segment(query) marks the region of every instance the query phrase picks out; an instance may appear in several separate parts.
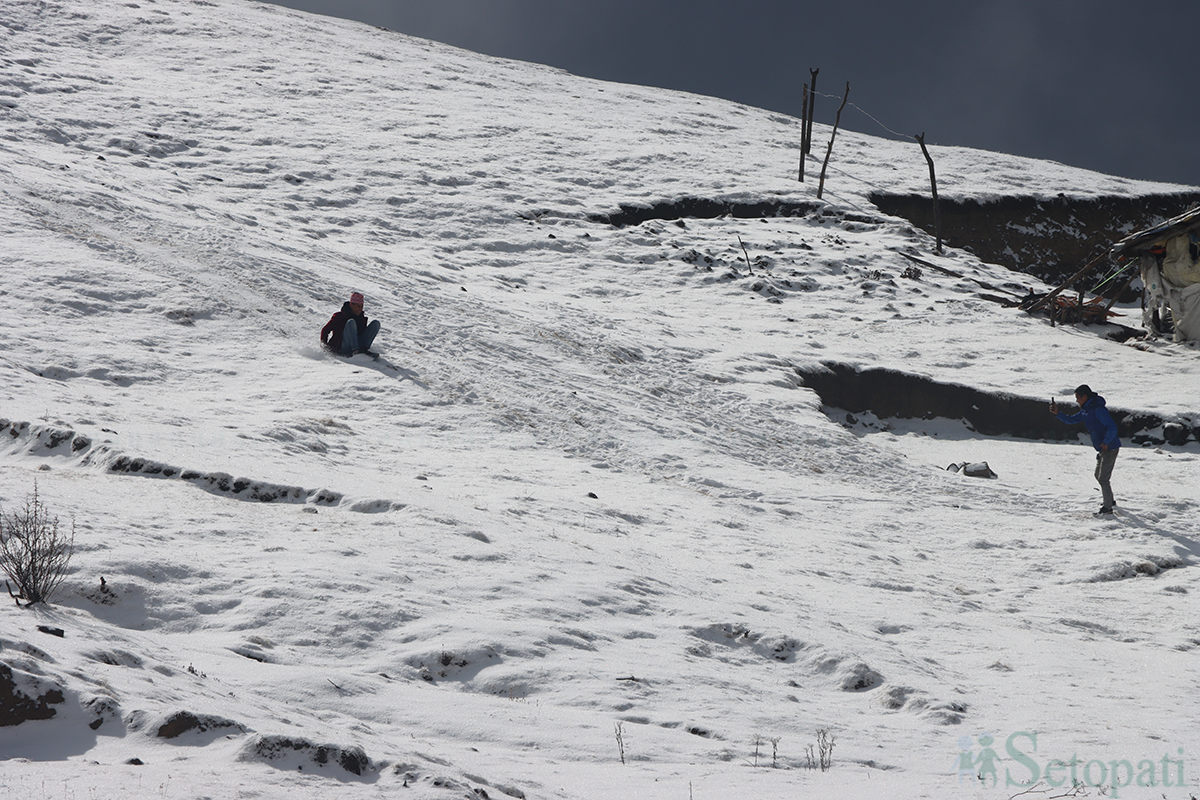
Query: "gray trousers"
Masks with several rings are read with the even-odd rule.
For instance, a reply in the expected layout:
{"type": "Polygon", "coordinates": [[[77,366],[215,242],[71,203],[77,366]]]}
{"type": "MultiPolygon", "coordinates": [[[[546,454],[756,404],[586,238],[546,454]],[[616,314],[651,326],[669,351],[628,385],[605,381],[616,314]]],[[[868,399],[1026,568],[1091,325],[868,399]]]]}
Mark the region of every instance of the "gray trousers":
{"type": "Polygon", "coordinates": [[[1118,448],[1097,453],[1096,467],[1094,475],[1101,488],[1103,498],[1102,503],[1103,507],[1110,509],[1114,507],[1115,501],[1110,483],[1111,476],[1119,450],[1118,448]]]}

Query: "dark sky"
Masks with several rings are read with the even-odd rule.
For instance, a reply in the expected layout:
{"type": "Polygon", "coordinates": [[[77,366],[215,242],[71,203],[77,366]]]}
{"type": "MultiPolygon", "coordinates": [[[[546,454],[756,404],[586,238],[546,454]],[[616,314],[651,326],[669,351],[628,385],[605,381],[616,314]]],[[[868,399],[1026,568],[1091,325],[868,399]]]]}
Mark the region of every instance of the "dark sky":
{"type": "Polygon", "coordinates": [[[696,92],[799,116],[809,68],[820,68],[817,90],[840,98],[818,98],[817,121],[831,123],[847,80],[851,85],[850,102],[841,124],[855,131],[884,136],[925,132],[928,143],[967,146],[1051,160],[1123,177],[1200,185],[1200,1],[1124,0],[821,0],[301,0],[272,0],[282,6],[361,21],[483,53],[551,65],[587,77],[696,92]]]}

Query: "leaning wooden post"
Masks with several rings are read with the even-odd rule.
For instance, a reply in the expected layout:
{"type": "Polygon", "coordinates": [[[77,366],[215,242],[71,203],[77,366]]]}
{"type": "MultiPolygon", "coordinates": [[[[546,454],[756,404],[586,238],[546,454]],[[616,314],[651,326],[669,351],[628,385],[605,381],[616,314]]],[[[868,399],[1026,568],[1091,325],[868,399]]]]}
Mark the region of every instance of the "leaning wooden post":
{"type": "Polygon", "coordinates": [[[934,223],[936,239],[936,251],[939,255],[943,252],[940,222],[940,210],[934,165],[933,161],[924,141],[924,132],[914,136],[920,146],[928,165],[930,175],[934,217],[934,223]]]}
{"type": "Polygon", "coordinates": [[[1028,309],[1028,313],[1032,314],[1055,298],[1060,293],[1090,270],[1095,264],[1108,255],[1109,251],[1105,250],[1096,256],[1076,273],[1061,284],[1051,292],[1036,302],[1028,309]]]}
{"type": "Polygon", "coordinates": [[[739,234],[737,238],[740,245],[743,251],[749,274],[752,275],[754,274],[747,250],[739,234]]]}
{"type": "Polygon", "coordinates": [[[1105,306],[1105,320],[1107,320],[1108,313],[1118,300],[1119,296],[1123,293],[1132,285],[1133,281],[1140,277],[1139,272],[1131,270],[1131,276],[1113,296],[1105,306]]]}
{"type": "Polygon", "coordinates": [[[821,171],[817,196],[818,200],[822,198],[826,172],[831,155],[835,137],[840,123],[840,116],[847,102],[850,88],[849,82],[847,82],[844,97],[835,117],[835,124],[832,130],[827,151],[821,171]]]}
{"type": "Polygon", "coordinates": [[[803,87],[803,95],[801,125],[801,141],[800,150],[799,173],[798,178],[800,182],[804,182],[805,162],[805,157],[807,149],[807,128],[809,97],[809,86],[806,82],[803,87]]]}

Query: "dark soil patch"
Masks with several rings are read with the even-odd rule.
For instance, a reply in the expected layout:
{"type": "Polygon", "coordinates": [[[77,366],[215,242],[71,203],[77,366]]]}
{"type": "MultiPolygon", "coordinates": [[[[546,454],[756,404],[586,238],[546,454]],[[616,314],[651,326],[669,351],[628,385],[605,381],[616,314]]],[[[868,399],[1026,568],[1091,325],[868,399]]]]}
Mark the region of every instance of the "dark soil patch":
{"type": "MultiPolygon", "coordinates": [[[[1200,200],[1200,192],[1185,192],[1177,194],[1072,198],[1061,195],[1056,198],[1006,197],[990,201],[942,199],[939,205],[943,240],[950,247],[967,249],[986,261],[1037,276],[1054,286],[1063,282],[1097,255],[1128,234],[1182,213],[1200,200]]],[[[926,232],[934,234],[933,205],[929,195],[894,195],[874,193],[869,198],[882,212],[908,220],[926,232]]],[[[1090,291],[1106,272],[1109,264],[1101,262],[1071,288],[1090,291]]],[[[1136,301],[1141,291],[1139,287],[1122,297],[1122,302],[1136,301]]],[[[1119,290],[1126,280],[1122,279],[1110,283],[1109,291],[1119,290]]]]}
{"type": "MultiPolygon", "coordinates": [[[[651,204],[620,204],[619,211],[608,214],[596,214],[589,217],[590,221],[622,227],[640,224],[652,220],[673,221],[687,219],[714,219],[726,216],[748,219],[779,217],[804,217],[824,207],[823,204],[774,200],[767,200],[756,202],[741,202],[708,198],[687,197],[651,204]]],[[[865,218],[861,221],[879,222],[877,218],[865,218]]]]}
{"type": "MultiPolygon", "coordinates": [[[[835,362],[825,362],[820,368],[809,371],[796,370],[804,384],[818,393],[828,415],[838,423],[846,422],[845,414],[870,412],[879,418],[929,419],[940,418],[965,420],[976,433],[988,436],[1009,436],[1039,440],[1074,440],[1083,429],[1082,425],[1067,427],[1047,412],[1048,398],[1031,398],[1005,393],[988,393],[971,387],[934,381],[925,377],[882,368],[859,369],[835,362]]],[[[1118,424],[1120,435],[1125,441],[1140,445],[1180,445],[1200,440],[1200,418],[1169,420],[1150,414],[1110,407],[1109,411],[1118,424]]]]}

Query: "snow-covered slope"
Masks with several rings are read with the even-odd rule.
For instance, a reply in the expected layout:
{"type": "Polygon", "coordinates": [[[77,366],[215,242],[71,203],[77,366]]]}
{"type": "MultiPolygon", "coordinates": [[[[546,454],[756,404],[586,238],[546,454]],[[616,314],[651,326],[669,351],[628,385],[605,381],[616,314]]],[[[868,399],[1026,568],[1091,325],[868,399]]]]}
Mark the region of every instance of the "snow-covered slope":
{"type": "MultiPolygon", "coordinates": [[[[1098,522],[1087,446],[974,436],[960,424],[928,421],[854,433],[831,422],[799,374],[826,361],[888,367],[990,391],[1063,398],[1086,380],[1118,407],[1172,417],[1196,414],[1197,350],[1168,344],[1116,345],[1089,329],[1055,328],[979,297],[980,281],[1019,294],[1037,283],[956,251],[935,257],[927,235],[869,205],[870,191],[921,192],[928,174],[919,149],[841,130],[821,202],[814,181],[796,182],[796,120],[710,98],[580,79],[552,69],[488,58],[382,30],[232,0],[8,1],[0,14],[0,343],[0,506],[12,512],[32,490],[77,531],[73,569],[51,607],[0,610],[0,655],[24,697],[63,695],[53,718],[0,727],[0,787],[13,795],[102,796],[138,789],[165,797],[515,796],[566,797],[992,796],[1075,753],[1083,780],[1158,797],[1180,769],[1195,792],[1197,524],[1198,447],[1126,448],[1116,470],[1120,518],[1098,522]],[[382,324],[383,361],[333,359],[317,347],[317,330],[355,289],[382,324]],[[621,207],[687,199],[784,204],[799,216],[661,220],[620,228],[594,220],[621,207]],[[979,482],[940,469],[951,461],[987,459],[1001,478],[979,482]],[[1000,786],[959,776],[964,751],[986,769],[993,740],[1000,786]],[[836,737],[831,770],[808,769],[818,729],[836,737]],[[1124,787],[1123,759],[1157,783],[1124,787]],[[965,276],[914,270],[905,252],[965,276]]],[[[942,193],[957,197],[1147,194],[1175,190],[977,150],[935,148],[942,193]]]]}

